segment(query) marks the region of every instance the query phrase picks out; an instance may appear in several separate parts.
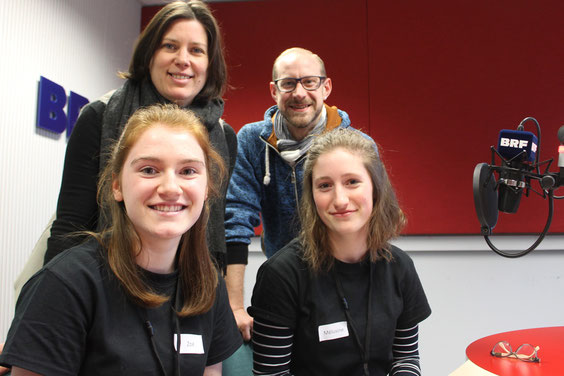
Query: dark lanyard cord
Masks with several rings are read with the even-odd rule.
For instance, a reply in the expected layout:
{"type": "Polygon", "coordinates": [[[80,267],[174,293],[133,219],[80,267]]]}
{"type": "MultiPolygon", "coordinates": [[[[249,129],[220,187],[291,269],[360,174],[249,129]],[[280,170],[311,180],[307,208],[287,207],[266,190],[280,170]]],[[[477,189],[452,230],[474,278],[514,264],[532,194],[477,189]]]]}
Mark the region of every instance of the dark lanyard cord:
{"type": "Polygon", "coordinates": [[[180,298],[180,274],[177,278],[177,282],[175,292],[175,297],[173,313],[175,325],[176,333],[177,334],[176,339],[175,364],[176,362],[175,376],[180,376],[180,365],[179,358],[181,342],[181,335],[178,314],[179,310],[180,298]]]}
{"type": "Polygon", "coordinates": [[[153,351],[153,353],[157,359],[158,362],[162,372],[164,376],[167,376],[167,374],[163,364],[157,350],[156,345],[154,338],[154,329],[150,321],[147,319],[144,323],[151,342],[151,346],[153,351]]]}
{"type": "MultiPolygon", "coordinates": [[[[172,319],[175,323],[176,337],[176,350],[174,354],[175,360],[175,376],[180,376],[180,372],[179,355],[181,342],[180,339],[180,330],[178,316],[177,314],[179,301],[179,280],[177,282],[175,290],[175,294],[174,309],[172,309],[172,319]]],[[[158,362],[162,372],[163,376],[168,376],[158,352],[154,338],[154,329],[151,322],[148,318],[148,314],[146,308],[143,311],[144,321],[145,327],[149,336],[151,343],[152,350],[158,362]]]]}
{"type": "Polygon", "coordinates": [[[338,295],[343,307],[346,319],[351,328],[354,338],[359,350],[363,364],[364,376],[370,376],[368,365],[368,363],[370,356],[370,337],[371,327],[372,289],[373,291],[372,285],[373,267],[371,262],[369,262],[369,286],[367,308],[367,312],[364,349],[360,341],[360,338],[356,329],[354,322],[350,313],[348,303],[345,297],[341,282],[334,267],[333,270],[333,274],[335,281],[338,295]]]}

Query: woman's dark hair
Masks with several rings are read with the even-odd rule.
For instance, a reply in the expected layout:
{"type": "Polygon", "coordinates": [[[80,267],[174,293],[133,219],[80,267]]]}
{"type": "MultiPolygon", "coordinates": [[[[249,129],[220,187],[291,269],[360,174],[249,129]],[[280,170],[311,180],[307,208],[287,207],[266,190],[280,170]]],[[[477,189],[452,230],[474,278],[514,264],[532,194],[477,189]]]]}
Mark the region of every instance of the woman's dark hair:
{"type": "MultiPolygon", "coordinates": [[[[123,167],[129,153],[144,132],[154,126],[162,126],[189,133],[196,139],[204,154],[206,167],[208,198],[218,197],[219,193],[218,189],[225,174],[225,167],[222,159],[210,144],[207,131],[195,114],[172,104],[155,105],[137,110],[129,119],[121,136],[114,147],[110,160],[101,175],[98,186],[98,200],[103,212],[110,216],[104,222],[113,224],[99,234],[91,233],[107,250],[107,256],[110,267],[132,300],[143,306],[150,307],[159,306],[171,297],[155,294],[145,283],[135,260],[142,247],[141,240],[126,212],[123,203],[115,200],[112,187],[115,181],[119,185],[123,167]]],[[[178,256],[179,281],[182,288],[183,304],[178,315],[189,316],[207,312],[213,305],[218,278],[216,269],[210,257],[206,240],[206,230],[209,213],[207,199],[199,219],[181,238],[178,256]]]]}
{"type": "Polygon", "coordinates": [[[336,129],[316,137],[309,151],[304,167],[303,190],[300,206],[300,218],[301,226],[300,239],[304,248],[304,258],[313,271],[330,270],[334,260],[326,227],[317,211],[313,195],[312,175],[314,167],[320,156],[338,148],[343,149],[352,154],[361,157],[373,185],[373,207],[369,222],[367,243],[371,262],[382,258],[388,260],[392,258],[389,241],[399,235],[406,222],[404,215],[400,208],[384,165],[380,159],[375,143],[356,130],[346,129],[336,129]]]}
{"type": "Polygon", "coordinates": [[[140,35],[136,43],[129,67],[128,72],[119,73],[121,77],[139,82],[150,75],[150,64],[154,55],[161,45],[163,37],[176,20],[196,20],[201,23],[206,32],[208,45],[208,65],[206,83],[194,100],[204,102],[221,97],[225,90],[227,79],[227,73],[223,50],[222,36],[217,22],[207,5],[198,0],[176,1],[165,5],[152,19],[140,35]]]}

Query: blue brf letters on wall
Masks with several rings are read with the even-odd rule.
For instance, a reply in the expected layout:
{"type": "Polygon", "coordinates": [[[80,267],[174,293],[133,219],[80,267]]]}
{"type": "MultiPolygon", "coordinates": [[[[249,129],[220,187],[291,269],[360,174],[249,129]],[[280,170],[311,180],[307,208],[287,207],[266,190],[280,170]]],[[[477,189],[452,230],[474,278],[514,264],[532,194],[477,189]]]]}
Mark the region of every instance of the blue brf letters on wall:
{"type": "Polygon", "coordinates": [[[67,129],[67,139],[70,135],[78,117],[81,108],[89,102],[88,99],[70,90],[66,114],[64,108],[67,103],[67,99],[64,88],[60,85],[42,76],[41,75],[39,85],[39,94],[37,114],[37,127],[45,129],[57,133],[61,133],[67,129]]]}

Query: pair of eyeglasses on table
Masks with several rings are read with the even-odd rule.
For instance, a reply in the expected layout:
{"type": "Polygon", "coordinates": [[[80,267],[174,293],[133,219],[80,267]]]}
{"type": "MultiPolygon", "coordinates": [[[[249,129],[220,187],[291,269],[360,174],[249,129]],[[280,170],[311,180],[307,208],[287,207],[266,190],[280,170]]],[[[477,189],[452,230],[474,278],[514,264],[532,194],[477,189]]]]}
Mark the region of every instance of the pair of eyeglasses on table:
{"type": "Polygon", "coordinates": [[[533,346],[529,344],[523,344],[518,347],[516,351],[513,351],[511,345],[506,341],[500,341],[495,345],[491,351],[491,355],[502,358],[506,357],[509,358],[515,358],[527,362],[540,362],[537,352],[540,348],[539,346],[533,346]]]}

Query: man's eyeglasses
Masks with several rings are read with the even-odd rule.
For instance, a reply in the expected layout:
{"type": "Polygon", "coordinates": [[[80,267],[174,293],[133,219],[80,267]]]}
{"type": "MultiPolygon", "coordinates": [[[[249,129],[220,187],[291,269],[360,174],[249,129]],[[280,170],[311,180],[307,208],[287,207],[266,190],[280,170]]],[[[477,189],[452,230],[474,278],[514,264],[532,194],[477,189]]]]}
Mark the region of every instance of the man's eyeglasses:
{"type": "Polygon", "coordinates": [[[316,90],[320,87],[322,83],[327,77],[321,76],[307,76],[299,78],[283,78],[273,81],[280,92],[291,92],[295,90],[298,82],[300,82],[302,86],[305,90],[312,91],[316,90]]]}
{"type": "Polygon", "coordinates": [[[495,345],[491,351],[491,355],[498,357],[511,357],[516,358],[523,361],[530,362],[540,362],[537,353],[540,347],[538,346],[534,347],[529,344],[524,344],[518,347],[516,351],[513,351],[511,346],[508,342],[504,341],[500,341],[495,345]]]}

